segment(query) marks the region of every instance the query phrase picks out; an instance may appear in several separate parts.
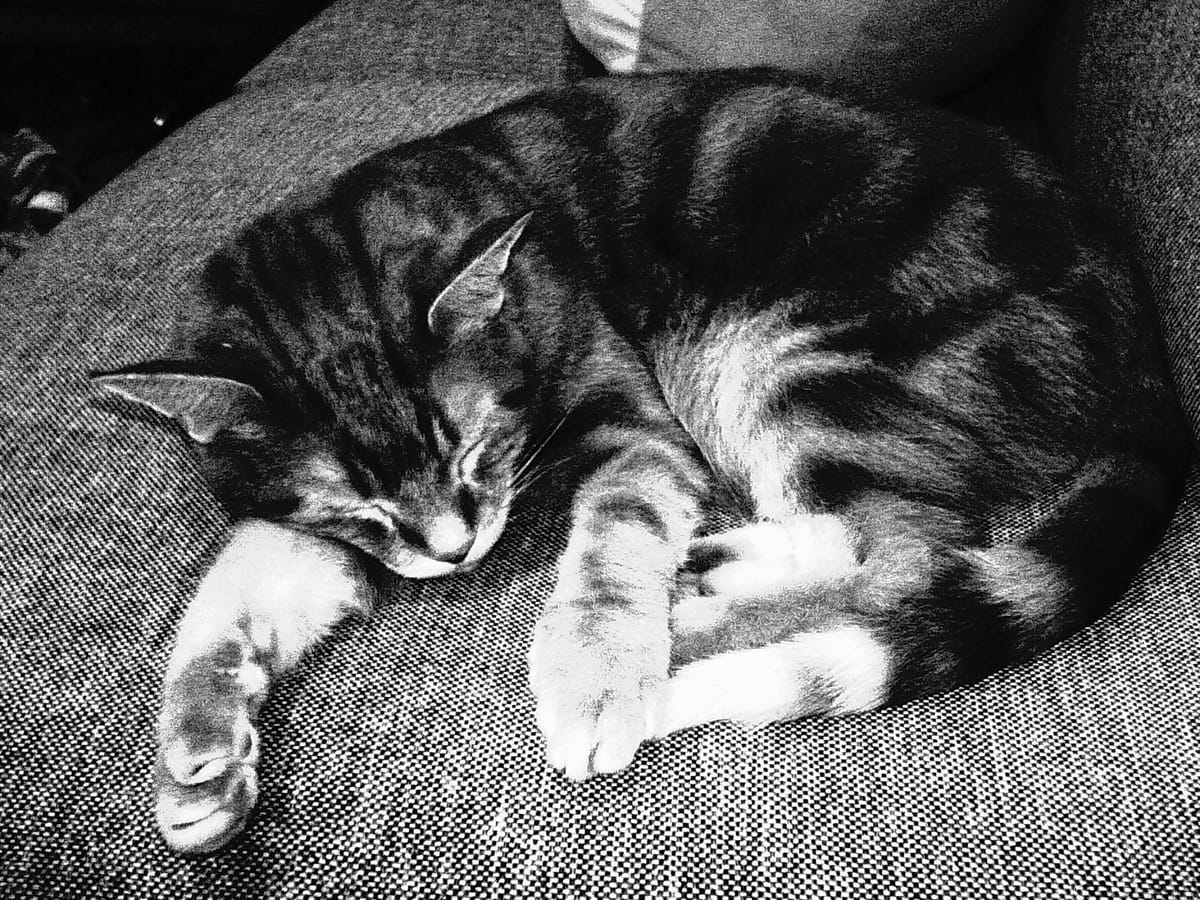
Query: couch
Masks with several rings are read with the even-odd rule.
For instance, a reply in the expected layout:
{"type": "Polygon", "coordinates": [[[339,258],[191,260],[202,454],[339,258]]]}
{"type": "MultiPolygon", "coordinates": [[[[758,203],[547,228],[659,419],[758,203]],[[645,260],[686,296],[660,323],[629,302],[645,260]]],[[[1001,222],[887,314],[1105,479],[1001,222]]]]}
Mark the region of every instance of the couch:
{"type": "MultiPolygon", "coordinates": [[[[2,275],[0,291],[0,898],[480,897],[1161,898],[1200,896],[1200,487],[1195,473],[1167,535],[1122,601],[1104,619],[1031,662],[945,696],[849,719],[798,722],[750,731],[731,725],[706,726],[645,747],[625,773],[572,784],[546,766],[525,681],[525,654],[540,600],[551,587],[566,524],[554,510],[526,510],[482,568],[455,580],[390,584],[373,617],[347,621],[277,689],[262,710],[262,799],[244,836],[218,856],[185,859],[168,852],[153,824],[153,727],[162,672],[180,614],[229,524],[202,482],[183,438],[158,420],[99,400],[85,372],[160,351],[201,258],[250,217],[389,142],[433,131],[545,83],[589,71],[565,35],[556,0],[338,0],[242,79],[234,95],[165,140],[2,275]]],[[[1126,231],[1155,292],[1181,396],[1200,436],[1200,92],[1200,13],[1192,0],[1070,0],[1050,14],[1019,68],[960,100],[968,113],[1003,118],[1012,110],[1126,231]]]]}

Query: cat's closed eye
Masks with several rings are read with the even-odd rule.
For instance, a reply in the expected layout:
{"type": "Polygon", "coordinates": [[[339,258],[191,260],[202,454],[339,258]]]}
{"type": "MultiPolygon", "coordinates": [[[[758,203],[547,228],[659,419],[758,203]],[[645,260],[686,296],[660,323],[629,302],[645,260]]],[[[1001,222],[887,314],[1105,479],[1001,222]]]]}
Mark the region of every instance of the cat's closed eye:
{"type": "Polygon", "coordinates": [[[424,535],[416,528],[402,521],[398,521],[395,525],[395,533],[397,537],[411,547],[418,549],[424,548],[426,544],[424,535]]]}
{"type": "Polygon", "coordinates": [[[389,540],[398,530],[397,523],[389,517],[376,514],[374,510],[354,516],[351,521],[367,540],[380,543],[389,540]]]}

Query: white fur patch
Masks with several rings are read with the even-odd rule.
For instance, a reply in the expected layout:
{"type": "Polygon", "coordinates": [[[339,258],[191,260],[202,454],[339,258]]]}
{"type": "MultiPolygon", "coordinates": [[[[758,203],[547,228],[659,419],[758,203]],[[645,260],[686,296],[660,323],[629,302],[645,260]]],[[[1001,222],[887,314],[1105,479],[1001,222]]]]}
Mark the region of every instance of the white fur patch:
{"type": "Polygon", "coordinates": [[[844,522],[835,515],[803,515],[791,517],[783,521],[766,521],[749,525],[697,542],[709,542],[724,549],[731,560],[704,573],[702,580],[709,593],[739,596],[758,596],[831,580],[851,574],[858,567],[854,542],[844,522]]]}
{"type": "Polygon", "coordinates": [[[642,35],[641,30],[645,1],[641,0],[603,0],[599,2],[586,2],[582,0],[563,0],[563,10],[567,23],[576,37],[603,63],[609,72],[624,74],[634,73],[638,62],[642,35]]]}
{"type": "Polygon", "coordinates": [[[274,651],[276,667],[288,668],[347,612],[365,608],[367,592],[350,548],[261,520],[247,520],[235,526],[229,541],[206,574],[182,620],[168,670],[168,678],[178,675],[189,660],[197,657],[249,626],[249,637],[257,647],[274,651]]]}
{"type": "MultiPolygon", "coordinates": [[[[719,327],[720,333],[708,336],[709,349],[702,353],[707,367],[716,376],[712,391],[717,442],[722,459],[739,471],[749,488],[759,514],[779,519],[795,511],[800,504],[782,476],[789,469],[785,452],[773,430],[760,427],[757,405],[779,379],[781,366],[790,362],[790,369],[814,360],[807,350],[816,337],[812,331],[789,332],[768,341],[762,337],[778,327],[774,322],[731,322],[719,327]]],[[[826,362],[815,366],[824,371],[830,364],[826,362]]]]}
{"type": "Polygon", "coordinates": [[[886,700],[891,671],[890,652],[867,631],[859,626],[846,626],[832,630],[799,634],[789,640],[759,648],[729,652],[686,665],[667,684],[666,713],[658,736],[708,722],[730,720],[757,725],[809,715],[854,713],[876,708],[886,700]]]}
{"type": "Polygon", "coordinates": [[[725,595],[695,595],[685,597],[674,603],[671,609],[671,629],[673,634],[705,633],[712,630],[728,615],[735,605],[734,599],[725,595]]]}
{"type": "Polygon", "coordinates": [[[326,452],[319,452],[311,455],[305,460],[304,471],[308,481],[323,485],[334,486],[345,489],[348,485],[348,480],[344,467],[333,455],[326,452]]]}
{"type": "Polygon", "coordinates": [[[437,553],[448,553],[459,549],[470,539],[470,533],[468,527],[461,517],[450,515],[439,515],[430,522],[425,533],[425,539],[431,549],[437,553]]]}
{"type": "Polygon", "coordinates": [[[774,385],[799,375],[851,370],[866,364],[863,356],[816,349],[822,332],[817,328],[795,328],[784,320],[787,310],[773,309],[750,318],[720,317],[700,335],[672,335],[658,341],[653,348],[656,372],[669,407],[700,446],[712,467],[739,480],[751,494],[759,516],[782,520],[803,508],[803,501],[786,477],[795,453],[794,422],[784,432],[763,420],[759,407],[774,385]]]}
{"type": "Polygon", "coordinates": [[[699,594],[680,598],[672,608],[672,629],[678,634],[708,631],[720,623],[742,600],[786,594],[797,589],[849,577],[860,571],[854,540],[844,521],[835,515],[816,514],[792,517],[782,522],[766,521],[752,524],[692,541],[693,552],[716,552],[728,560],[701,573],[695,579],[699,594]]]}

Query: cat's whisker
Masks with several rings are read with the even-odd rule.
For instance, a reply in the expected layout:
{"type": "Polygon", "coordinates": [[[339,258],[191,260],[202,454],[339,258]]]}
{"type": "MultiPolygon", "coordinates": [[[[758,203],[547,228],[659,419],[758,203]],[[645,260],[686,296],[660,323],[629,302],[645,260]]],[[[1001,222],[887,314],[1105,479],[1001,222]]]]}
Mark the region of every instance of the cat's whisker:
{"type": "Polygon", "coordinates": [[[525,463],[532,462],[548,446],[550,442],[562,428],[573,409],[568,408],[548,427],[529,453],[525,463]]]}
{"type": "Polygon", "coordinates": [[[523,461],[522,461],[513,475],[511,481],[516,483],[546,448],[554,437],[561,429],[570,414],[569,408],[556,421],[539,440],[523,461]]]}
{"type": "Polygon", "coordinates": [[[565,468],[576,461],[577,456],[573,455],[548,461],[538,466],[530,468],[528,466],[519,479],[515,477],[509,481],[509,488],[514,497],[520,494],[548,476],[565,468]]]}
{"type": "Polygon", "coordinates": [[[538,467],[528,470],[520,479],[511,481],[509,487],[514,496],[517,496],[543,479],[562,464],[553,464],[545,467],[538,467]]]}

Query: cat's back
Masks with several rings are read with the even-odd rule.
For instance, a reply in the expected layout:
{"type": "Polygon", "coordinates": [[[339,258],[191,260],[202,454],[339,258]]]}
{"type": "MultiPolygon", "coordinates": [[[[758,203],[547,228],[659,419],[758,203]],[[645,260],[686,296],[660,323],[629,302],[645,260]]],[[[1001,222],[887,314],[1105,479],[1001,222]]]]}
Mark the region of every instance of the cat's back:
{"type": "Polygon", "coordinates": [[[1041,186],[1054,179],[1048,167],[997,130],[922,103],[854,94],[799,73],[767,68],[593,78],[542,90],[449,132],[450,140],[463,140],[502,157],[543,165],[524,172],[529,179],[631,177],[644,190],[768,170],[778,173],[799,166],[828,175],[857,175],[870,168],[888,168],[895,174],[913,174],[922,167],[971,169],[978,173],[1010,168],[1014,176],[1041,186]]]}
{"type": "Polygon", "coordinates": [[[1074,200],[1048,165],[999,131],[917,103],[872,100],[830,92],[826,86],[798,74],[766,68],[590,79],[536,93],[435,139],[429,149],[441,158],[452,145],[467,148],[471,167],[483,173],[477,189],[507,193],[511,201],[544,207],[546,217],[565,210],[578,231],[588,237],[618,226],[624,251],[650,249],[699,277],[748,267],[769,278],[788,262],[820,267],[832,255],[842,264],[856,256],[855,269],[879,254],[868,248],[904,244],[904,234],[924,235],[948,206],[987,205],[997,219],[1027,224],[1025,236],[1011,229],[1006,237],[1028,255],[1031,267],[1061,255],[1061,244],[1080,235],[1068,222],[1082,218],[1074,200]]]}

